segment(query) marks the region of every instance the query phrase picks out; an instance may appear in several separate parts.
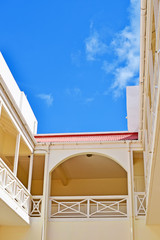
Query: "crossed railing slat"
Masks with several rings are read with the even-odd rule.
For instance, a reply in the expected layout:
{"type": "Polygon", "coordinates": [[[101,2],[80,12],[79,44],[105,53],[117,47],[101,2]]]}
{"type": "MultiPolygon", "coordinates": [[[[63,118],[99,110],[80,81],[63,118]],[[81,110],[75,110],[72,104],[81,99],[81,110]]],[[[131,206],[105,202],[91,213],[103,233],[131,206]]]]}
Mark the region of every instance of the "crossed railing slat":
{"type": "Polygon", "coordinates": [[[82,218],[97,218],[118,217],[127,217],[127,208],[128,200],[126,196],[122,197],[112,196],[107,197],[107,196],[101,197],[103,196],[97,197],[85,197],[81,199],[81,197],[74,197],[67,197],[67,199],[64,198],[66,197],[59,198],[61,197],[55,198],[57,197],[50,197],[50,207],[49,211],[50,215],[50,218],[75,218],[73,217],[82,218]]]}
{"type": "Polygon", "coordinates": [[[31,200],[30,212],[30,216],[33,217],[41,217],[42,200],[42,196],[33,196],[31,200]]]}
{"type": "Polygon", "coordinates": [[[0,188],[12,198],[27,214],[29,212],[30,194],[20,181],[19,181],[17,177],[15,177],[13,173],[3,161],[0,157],[0,188]]]}
{"type": "Polygon", "coordinates": [[[135,215],[138,216],[145,216],[146,214],[146,194],[143,192],[136,192],[135,195],[135,215]]]}

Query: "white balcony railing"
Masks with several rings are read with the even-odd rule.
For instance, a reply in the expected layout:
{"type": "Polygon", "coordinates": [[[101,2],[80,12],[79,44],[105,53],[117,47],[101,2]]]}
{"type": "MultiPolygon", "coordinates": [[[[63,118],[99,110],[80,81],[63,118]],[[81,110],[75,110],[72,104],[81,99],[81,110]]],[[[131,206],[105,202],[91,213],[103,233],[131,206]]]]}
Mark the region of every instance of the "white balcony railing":
{"type": "Polygon", "coordinates": [[[30,211],[30,216],[33,217],[41,217],[42,205],[42,196],[32,196],[31,200],[30,211]]]}
{"type": "Polygon", "coordinates": [[[135,192],[135,216],[145,216],[146,214],[146,196],[145,192],[135,192]]]}
{"type": "Polygon", "coordinates": [[[2,193],[6,194],[22,209],[28,214],[29,210],[30,198],[30,194],[28,191],[18,179],[8,167],[3,161],[0,157],[0,189],[2,189],[2,193]]]}
{"type": "Polygon", "coordinates": [[[127,217],[128,207],[128,196],[89,196],[85,197],[77,196],[72,196],[70,197],[50,197],[49,202],[50,203],[49,210],[49,215],[51,219],[54,218],[125,218],[127,217]]]}

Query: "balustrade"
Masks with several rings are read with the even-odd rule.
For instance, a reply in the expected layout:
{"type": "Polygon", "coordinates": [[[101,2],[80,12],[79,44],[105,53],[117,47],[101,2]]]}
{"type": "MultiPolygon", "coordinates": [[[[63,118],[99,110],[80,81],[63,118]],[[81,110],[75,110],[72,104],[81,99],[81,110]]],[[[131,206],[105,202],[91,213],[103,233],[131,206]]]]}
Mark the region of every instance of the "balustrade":
{"type": "Polygon", "coordinates": [[[18,179],[8,167],[0,157],[0,187],[4,193],[8,195],[13,201],[17,203],[19,207],[21,207],[27,214],[29,211],[30,198],[30,194],[28,191],[18,179]]]}
{"type": "Polygon", "coordinates": [[[144,192],[135,192],[135,216],[145,216],[146,214],[146,196],[144,192]]]}
{"type": "Polygon", "coordinates": [[[30,216],[33,217],[41,217],[42,203],[42,196],[32,196],[31,201],[30,212],[30,216]]]}
{"type": "Polygon", "coordinates": [[[49,201],[50,203],[50,207],[49,211],[50,215],[50,218],[123,218],[127,217],[128,201],[128,197],[126,196],[88,196],[86,197],[50,197],[49,201]]]}

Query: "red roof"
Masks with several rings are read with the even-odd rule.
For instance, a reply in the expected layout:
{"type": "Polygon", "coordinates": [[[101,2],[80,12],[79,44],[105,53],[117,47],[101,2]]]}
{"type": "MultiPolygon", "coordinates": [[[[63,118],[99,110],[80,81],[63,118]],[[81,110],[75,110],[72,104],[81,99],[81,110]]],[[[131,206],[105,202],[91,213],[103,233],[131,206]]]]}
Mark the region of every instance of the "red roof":
{"type": "Polygon", "coordinates": [[[131,132],[133,133],[127,132],[120,132],[118,133],[89,133],[65,134],[50,134],[44,135],[46,134],[35,135],[37,142],[41,143],[52,142],[56,142],[54,143],[61,142],[92,142],[111,141],[119,141],[134,140],[138,140],[138,133],[136,132],[131,132]]]}

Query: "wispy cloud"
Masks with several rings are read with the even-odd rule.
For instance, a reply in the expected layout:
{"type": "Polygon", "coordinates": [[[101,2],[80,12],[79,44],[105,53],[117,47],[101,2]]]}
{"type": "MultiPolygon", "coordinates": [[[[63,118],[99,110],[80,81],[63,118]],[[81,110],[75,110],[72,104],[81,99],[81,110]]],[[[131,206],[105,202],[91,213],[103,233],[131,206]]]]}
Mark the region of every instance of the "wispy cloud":
{"type": "Polygon", "coordinates": [[[82,54],[80,50],[78,50],[72,53],[71,54],[71,58],[72,64],[73,64],[78,67],[81,65],[81,60],[82,54]]]}
{"type": "Polygon", "coordinates": [[[114,96],[117,97],[121,95],[122,89],[124,89],[129,83],[133,83],[137,84],[138,75],[139,71],[139,52],[140,30],[140,0],[130,0],[130,20],[129,25],[126,26],[123,30],[119,32],[113,40],[111,44],[112,48],[113,48],[113,52],[116,58],[116,62],[111,63],[107,63],[107,61],[104,61],[102,69],[103,68],[106,72],[106,73],[111,72],[114,76],[114,80],[112,86],[111,84],[111,88],[114,92],[114,96]]]}
{"type": "Polygon", "coordinates": [[[91,27],[90,25],[91,31],[90,35],[85,41],[85,47],[86,53],[86,57],[88,61],[94,61],[98,59],[96,58],[105,54],[107,50],[107,46],[102,40],[100,35],[96,30],[92,31],[93,23],[92,23],[91,27]]]}
{"type": "Polygon", "coordinates": [[[67,88],[65,91],[67,95],[74,96],[74,97],[81,96],[82,93],[80,88],[76,87],[74,88],[67,88]]]}
{"type": "Polygon", "coordinates": [[[94,98],[92,97],[88,98],[86,98],[85,101],[85,103],[90,103],[94,101],[94,98]]]}
{"type": "Polygon", "coordinates": [[[38,94],[37,97],[43,100],[44,100],[44,102],[48,105],[46,106],[51,106],[53,103],[53,99],[54,101],[52,94],[38,94]]]}

